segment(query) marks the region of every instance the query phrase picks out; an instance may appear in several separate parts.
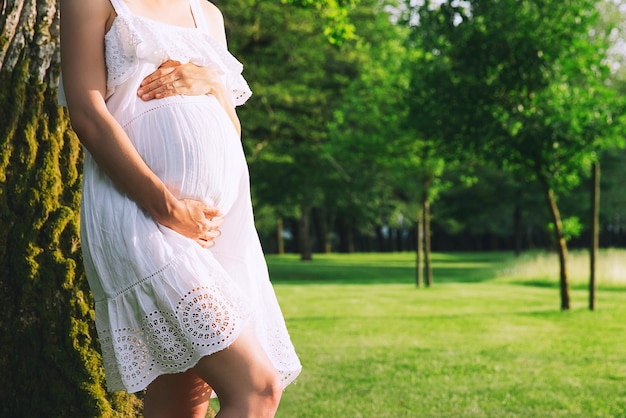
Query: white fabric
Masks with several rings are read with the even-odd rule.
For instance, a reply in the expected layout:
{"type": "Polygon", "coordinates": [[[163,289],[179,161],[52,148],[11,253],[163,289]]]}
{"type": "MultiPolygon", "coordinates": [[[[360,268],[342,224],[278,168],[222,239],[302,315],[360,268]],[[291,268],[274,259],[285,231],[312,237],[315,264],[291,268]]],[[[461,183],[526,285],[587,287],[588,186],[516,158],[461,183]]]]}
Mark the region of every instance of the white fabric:
{"type": "Polygon", "coordinates": [[[228,347],[245,327],[252,326],[286,386],[298,375],[301,369],[268,277],[266,264],[254,225],[247,167],[241,142],[226,112],[213,96],[178,96],[144,102],[135,95],[141,80],[168,59],[213,66],[222,72],[237,104],[245,102],[251,93],[241,74],[242,65],[208,34],[198,0],[189,0],[198,28],[180,28],[133,15],[121,0],[112,0],[118,16],[105,40],[108,81],[107,105],[148,165],[178,197],[202,200],[219,207],[224,216],[222,234],[210,250],[157,223],[114,185],[87,153],[85,158],[81,215],[81,242],[87,276],[96,302],[96,324],[100,338],[109,390],[141,391],[160,374],[181,372],[193,367],[199,359],[228,347]]]}

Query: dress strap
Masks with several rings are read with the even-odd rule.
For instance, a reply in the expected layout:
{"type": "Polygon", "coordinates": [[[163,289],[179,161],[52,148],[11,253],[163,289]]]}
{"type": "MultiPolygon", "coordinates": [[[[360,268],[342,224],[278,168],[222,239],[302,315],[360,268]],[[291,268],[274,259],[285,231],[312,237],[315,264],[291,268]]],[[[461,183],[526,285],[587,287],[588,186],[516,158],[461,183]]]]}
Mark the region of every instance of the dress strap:
{"type": "MultiPolygon", "coordinates": [[[[195,21],[196,27],[204,32],[208,32],[208,25],[201,6],[198,0],[189,0],[190,7],[195,21]]],[[[118,1],[120,0],[115,0],[118,1]]]]}
{"type": "Polygon", "coordinates": [[[111,4],[112,4],[115,11],[118,16],[127,16],[132,14],[130,10],[124,1],[125,0],[110,0],[111,4]]]}

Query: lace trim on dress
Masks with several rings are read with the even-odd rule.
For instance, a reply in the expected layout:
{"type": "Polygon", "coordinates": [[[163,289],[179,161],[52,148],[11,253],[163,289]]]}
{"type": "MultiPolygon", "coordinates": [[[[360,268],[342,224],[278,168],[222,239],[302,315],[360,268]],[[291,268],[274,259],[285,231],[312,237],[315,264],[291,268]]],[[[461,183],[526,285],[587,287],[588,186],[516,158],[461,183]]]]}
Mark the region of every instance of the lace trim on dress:
{"type": "Polygon", "coordinates": [[[107,79],[107,99],[114,93],[116,88],[130,78],[137,69],[140,59],[152,63],[157,67],[169,59],[185,63],[190,62],[200,66],[210,67],[221,73],[225,84],[231,93],[231,98],[236,106],[243,104],[253,94],[242,75],[243,65],[216,40],[206,32],[195,28],[185,28],[162,23],[138,15],[118,15],[109,31],[105,36],[107,79]]]}
{"type": "Polygon", "coordinates": [[[107,385],[110,391],[125,390],[132,393],[143,389],[160,374],[183,372],[194,366],[201,357],[226,349],[250,322],[253,313],[247,308],[251,305],[224,273],[191,259],[192,254],[182,253],[163,268],[150,275],[120,297],[96,303],[96,310],[100,312],[100,322],[97,326],[106,374],[107,385]],[[171,292],[182,277],[193,277],[194,273],[202,276],[204,281],[183,293],[171,292]],[[145,297],[146,287],[153,293],[155,287],[162,287],[155,304],[149,307],[145,303],[153,297],[145,297]],[[142,313],[138,306],[147,308],[142,313]]]}
{"type": "Polygon", "coordinates": [[[173,373],[185,370],[193,366],[201,356],[198,351],[209,354],[227,347],[238,335],[242,327],[240,323],[242,319],[226,302],[221,290],[216,286],[203,286],[190,291],[180,299],[175,313],[157,310],[147,313],[142,319],[142,328],[105,329],[99,332],[104,362],[109,366],[106,377],[109,387],[117,389],[122,385],[128,388],[131,393],[137,388],[141,388],[162,373],[173,373]]]}

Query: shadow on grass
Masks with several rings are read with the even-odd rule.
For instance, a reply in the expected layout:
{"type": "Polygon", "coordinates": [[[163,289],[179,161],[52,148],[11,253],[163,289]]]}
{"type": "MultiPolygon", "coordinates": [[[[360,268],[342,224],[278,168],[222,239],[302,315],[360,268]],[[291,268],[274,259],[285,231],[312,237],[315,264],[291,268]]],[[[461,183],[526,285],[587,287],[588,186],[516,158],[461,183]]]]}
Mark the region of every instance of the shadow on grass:
{"type": "MultiPolygon", "coordinates": [[[[540,288],[549,288],[558,289],[560,285],[558,281],[545,279],[543,280],[516,280],[510,281],[510,283],[524,286],[540,288]]],[[[626,287],[619,285],[612,285],[600,284],[595,287],[599,290],[606,291],[612,291],[621,292],[626,291],[626,287]]],[[[570,290],[588,290],[589,288],[588,284],[582,283],[570,283],[570,290]]]]}
{"type": "MultiPolygon", "coordinates": [[[[279,283],[316,284],[320,283],[339,284],[416,284],[415,254],[410,253],[379,254],[335,255],[314,255],[313,260],[308,262],[301,262],[296,255],[277,256],[273,255],[266,256],[272,282],[279,283]]],[[[436,253],[432,258],[433,283],[477,283],[496,279],[502,264],[512,257],[507,253],[436,253]]]]}

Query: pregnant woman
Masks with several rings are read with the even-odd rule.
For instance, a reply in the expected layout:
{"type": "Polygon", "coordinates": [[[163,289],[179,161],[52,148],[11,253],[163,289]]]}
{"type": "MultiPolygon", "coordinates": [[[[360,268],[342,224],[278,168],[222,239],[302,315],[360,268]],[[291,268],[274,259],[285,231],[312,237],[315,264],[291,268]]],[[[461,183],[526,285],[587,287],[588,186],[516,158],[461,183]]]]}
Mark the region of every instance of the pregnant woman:
{"type": "Polygon", "coordinates": [[[61,0],[61,52],[64,94],[73,127],[85,149],[81,218],[81,243],[86,273],[96,304],[96,320],[109,390],[145,391],[144,410],[145,417],[204,417],[213,391],[220,400],[219,417],[274,417],[283,388],[297,377],[301,369],[269,279],[260,243],[254,226],[248,174],[235,107],[245,102],[252,94],[241,74],[242,66],[227,50],[222,13],[206,0],[61,0]]]}

